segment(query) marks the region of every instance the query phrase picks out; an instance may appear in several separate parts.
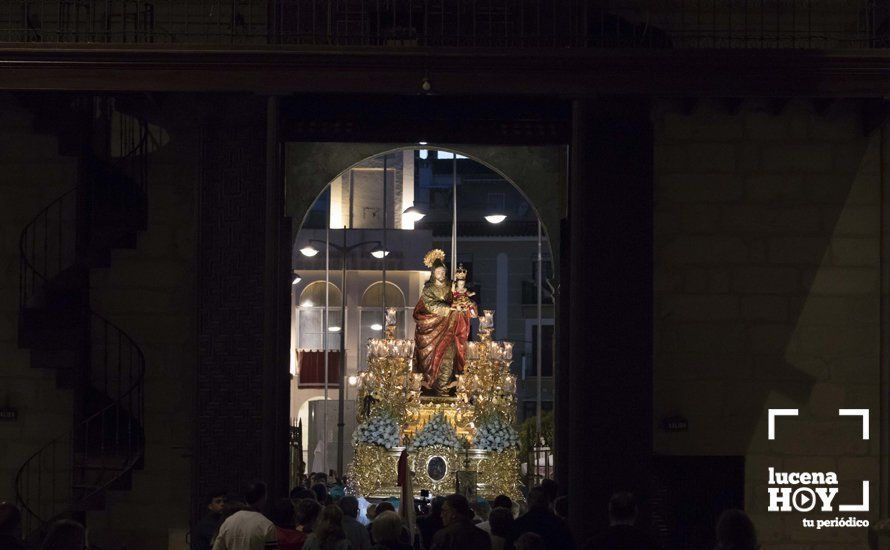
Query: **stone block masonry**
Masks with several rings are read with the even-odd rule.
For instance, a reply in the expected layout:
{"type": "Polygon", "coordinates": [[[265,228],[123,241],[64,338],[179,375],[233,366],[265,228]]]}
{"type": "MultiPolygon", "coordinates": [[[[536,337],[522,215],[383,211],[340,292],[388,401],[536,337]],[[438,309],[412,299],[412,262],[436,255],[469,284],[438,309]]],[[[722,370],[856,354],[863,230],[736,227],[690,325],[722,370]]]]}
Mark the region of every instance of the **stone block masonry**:
{"type": "MultiPolygon", "coordinates": [[[[800,471],[837,471],[841,487],[872,478],[873,511],[877,506],[879,451],[875,442],[862,441],[837,414],[837,408],[871,408],[876,419],[879,404],[880,202],[880,136],[863,135],[857,103],[840,101],[820,115],[809,101],[792,100],[777,114],[764,103],[746,100],[738,111],[730,114],[719,101],[702,101],[688,114],[666,99],[655,104],[655,306],[656,310],[655,421],[677,413],[689,419],[689,435],[655,432],[656,453],[684,455],[744,455],[746,459],[745,490],[747,511],[753,516],[765,549],[866,548],[864,529],[807,530],[794,520],[766,511],[765,468],[800,471]],[[766,414],[769,407],[798,408],[801,412],[773,442],[766,438],[766,414]]],[[[876,514],[860,513],[861,519],[877,519],[876,514]]]]}

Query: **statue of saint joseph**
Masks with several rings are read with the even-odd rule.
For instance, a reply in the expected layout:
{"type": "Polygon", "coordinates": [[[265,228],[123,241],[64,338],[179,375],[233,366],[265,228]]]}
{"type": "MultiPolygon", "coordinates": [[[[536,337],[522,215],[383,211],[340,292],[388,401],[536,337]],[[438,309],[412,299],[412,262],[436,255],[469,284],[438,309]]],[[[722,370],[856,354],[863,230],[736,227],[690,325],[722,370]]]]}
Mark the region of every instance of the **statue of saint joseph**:
{"type": "Polygon", "coordinates": [[[470,330],[470,318],[475,315],[475,307],[468,309],[454,303],[451,283],[446,275],[445,254],[442,250],[435,249],[426,254],[423,262],[431,271],[431,276],[425,284],[413,314],[416,325],[415,332],[415,355],[413,365],[414,372],[422,373],[422,395],[435,396],[449,396],[456,385],[454,375],[462,373],[465,365],[467,344],[470,330]]]}

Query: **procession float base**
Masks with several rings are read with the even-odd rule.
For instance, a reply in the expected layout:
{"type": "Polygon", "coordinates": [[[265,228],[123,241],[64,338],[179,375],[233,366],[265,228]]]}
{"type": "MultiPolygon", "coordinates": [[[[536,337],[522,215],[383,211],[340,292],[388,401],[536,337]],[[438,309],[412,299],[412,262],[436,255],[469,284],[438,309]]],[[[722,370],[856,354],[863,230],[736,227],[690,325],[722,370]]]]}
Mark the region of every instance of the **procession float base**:
{"type": "MultiPolygon", "coordinates": [[[[440,446],[419,448],[408,454],[409,469],[413,472],[412,481],[414,495],[419,497],[421,490],[428,490],[431,495],[446,495],[456,492],[458,471],[476,472],[476,494],[490,501],[502,493],[515,501],[523,501],[519,479],[520,464],[517,451],[513,449],[499,452],[477,449],[457,449],[440,446]]],[[[374,445],[357,445],[350,472],[351,486],[356,493],[367,498],[401,497],[401,489],[398,485],[398,462],[404,447],[386,448],[374,445]]]]}
{"type": "Polygon", "coordinates": [[[459,401],[454,397],[440,397],[424,396],[420,398],[420,403],[411,412],[408,424],[403,430],[403,435],[409,438],[413,438],[421,428],[435,416],[441,413],[455,428],[457,435],[464,438],[469,438],[472,434],[468,425],[467,416],[467,411],[461,409],[459,401]]]}
{"type": "MultiPolygon", "coordinates": [[[[354,495],[376,498],[400,497],[402,491],[398,484],[400,456],[407,450],[407,465],[414,495],[427,491],[432,495],[461,494],[489,499],[504,494],[516,501],[522,501],[518,450],[519,436],[514,426],[516,409],[516,378],[510,372],[513,343],[491,340],[494,312],[486,309],[479,318],[478,341],[467,341],[468,330],[459,349],[465,351],[465,366],[446,387],[453,388],[454,397],[423,395],[423,373],[428,371],[417,349],[417,333],[414,340],[395,339],[396,308],[387,308],[385,338],[369,338],[367,345],[368,369],[358,374],[357,402],[362,404],[357,413],[358,424],[353,434],[354,457],[348,472],[350,490],[354,495]]],[[[456,316],[463,323],[469,323],[467,309],[453,309],[444,319],[456,316]]],[[[428,256],[445,256],[441,250],[433,250],[428,256]]],[[[452,293],[447,291],[446,301],[454,304],[452,293]]],[[[445,292],[447,288],[439,286],[437,292],[445,292]]],[[[428,307],[422,301],[417,308],[428,307]]]]}

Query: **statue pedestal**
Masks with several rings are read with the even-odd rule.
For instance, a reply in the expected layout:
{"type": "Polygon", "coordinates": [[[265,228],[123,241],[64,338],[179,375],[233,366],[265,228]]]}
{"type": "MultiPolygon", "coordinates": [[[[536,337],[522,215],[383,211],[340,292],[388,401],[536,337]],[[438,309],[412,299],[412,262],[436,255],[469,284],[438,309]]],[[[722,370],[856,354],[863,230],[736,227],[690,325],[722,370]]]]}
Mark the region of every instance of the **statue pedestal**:
{"type": "MultiPolygon", "coordinates": [[[[413,473],[412,482],[415,496],[419,496],[421,490],[428,490],[431,495],[445,495],[454,493],[457,489],[457,471],[474,471],[477,475],[477,495],[490,500],[503,493],[515,501],[524,501],[519,480],[519,466],[518,452],[512,449],[500,452],[472,448],[468,450],[456,449],[440,446],[433,446],[417,449],[409,453],[408,462],[413,473]]],[[[351,487],[356,494],[369,498],[400,497],[401,491],[398,482],[398,461],[404,447],[388,449],[372,445],[356,445],[355,456],[350,471],[351,487]]]]}
{"type": "Polygon", "coordinates": [[[457,397],[436,397],[422,396],[418,405],[411,411],[409,420],[401,435],[409,440],[433,417],[441,412],[454,427],[459,437],[468,439],[472,437],[471,415],[472,411],[465,407],[457,397]]]}

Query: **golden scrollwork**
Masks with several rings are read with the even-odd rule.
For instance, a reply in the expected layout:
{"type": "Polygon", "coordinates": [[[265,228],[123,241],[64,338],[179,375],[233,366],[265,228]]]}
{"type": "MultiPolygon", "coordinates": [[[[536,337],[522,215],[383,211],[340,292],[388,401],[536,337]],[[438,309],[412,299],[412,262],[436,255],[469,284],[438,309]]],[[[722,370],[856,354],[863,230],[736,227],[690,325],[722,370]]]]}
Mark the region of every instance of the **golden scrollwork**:
{"type": "Polygon", "coordinates": [[[402,356],[391,357],[381,356],[371,356],[369,360],[368,370],[360,374],[360,382],[358,394],[357,420],[361,422],[379,410],[386,412],[395,418],[403,425],[409,423],[414,417],[420,394],[417,377],[411,372],[410,358],[402,356]]]}
{"type": "Polygon", "coordinates": [[[427,489],[433,494],[448,494],[454,492],[456,484],[456,472],[462,468],[461,458],[461,450],[437,445],[416,449],[409,459],[414,473],[413,478],[414,490],[418,492],[423,489],[427,489]],[[437,457],[441,458],[445,465],[441,478],[435,479],[430,476],[430,461],[437,457]]]}
{"type": "Polygon", "coordinates": [[[474,433],[470,424],[472,417],[469,410],[460,408],[458,399],[451,397],[429,397],[423,396],[417,405],[412,407],[412,416],[403,431],[403,435],[408,442],[431,419],[441,412],[454,428],[459,438],[464,439],[470,439],[474,433]]]}
{"type": "MultiPolygon", "coordinates": [[[[466,442],[467,448],[454,448],[438,445],[414,449],[407,457],[415,494],[425,489],[436,495],[448,494],[456,490],[457,471],[477,471],[478,494],[490,500],[503,493],[516,501],[522,501],[519,454],[515,448],[498,451],[470,447],[478,427],[495,417],[507,424],[514,424],[516,416],[516,381],[509,369],[512,358],[513,343],[492,340],[490,331],[493,326],[493,311],[486,311],[480,318],[480,341],[468,343],[465,370],[458,378],[456,397],[420,397],[420,374],[411,372],[411,360],[414,350],[414,340],[395,340],[393,331],[388,331],[388,338],[368,340],[368,370],[360,374],[357,413],[359,423],[379,412],[394,417],[401,426],[401,444],[408,444],[429,420],[440,413],[453,425],[459,439],[466,442]]],[[[355,456],[349,470],[350,486],[355,493],[368,497],[399,496],[398,463],[403,447],[391,448],[360,443],[355,445],[355,456]]],[[[394,325],[395,313],[387,321],[387,326],[394,325]]]]}
{"type": "Polygon", "coordinates": [[[478,474],[479,494],[485,498],[492,499],[501,494],[507,495],[515,501],[520,502],[524,501],[521,489],[522,485],[520,481],[520,463],[517,450],[509,449],[501,452],[488,451],[479,459],[476,465],[478,474]]]}
{"type": "Polygon", "coordinates": [[[388,496],[392,494],[398,495],[397,485],[398,481],[398,462],[402,448],[387,449],[381,446],[360,444],[355,446],[355,451],[353,460],[349,467],[350,488],[357,494],[368,496],[388,496]]]}
{"type": "Polygon", "coordinates": [[[475,423],[490,415],[498,415],[506,422],[511,423],[515,421],[516,402],[515,397],[516,381],[509,371],[512,354],[512,344],[510,344],[510,354],[504,352],[507,343],[489,342],[473,342],[468,351],[468,361],[463,375],[458,377],[457,395],[458,407],[466,417],[475,423]]]}

